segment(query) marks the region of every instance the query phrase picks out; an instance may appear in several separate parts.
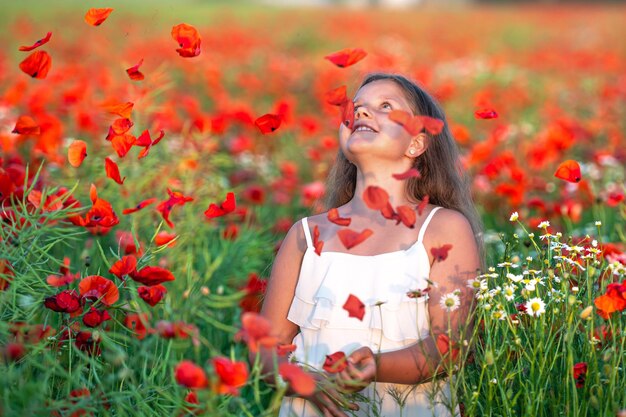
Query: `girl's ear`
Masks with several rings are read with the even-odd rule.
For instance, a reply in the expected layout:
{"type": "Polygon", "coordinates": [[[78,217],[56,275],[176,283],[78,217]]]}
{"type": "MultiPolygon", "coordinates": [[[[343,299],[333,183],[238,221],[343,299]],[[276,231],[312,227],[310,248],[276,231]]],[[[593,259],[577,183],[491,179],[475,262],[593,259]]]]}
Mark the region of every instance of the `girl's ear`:
{"type": "Polygon", "coordinates": [[[411,139],[411,142],[404,155],[413,158],[417,157],[426,151],[427,147],[427,137],[425,133],[421,133],[411,139]]]}

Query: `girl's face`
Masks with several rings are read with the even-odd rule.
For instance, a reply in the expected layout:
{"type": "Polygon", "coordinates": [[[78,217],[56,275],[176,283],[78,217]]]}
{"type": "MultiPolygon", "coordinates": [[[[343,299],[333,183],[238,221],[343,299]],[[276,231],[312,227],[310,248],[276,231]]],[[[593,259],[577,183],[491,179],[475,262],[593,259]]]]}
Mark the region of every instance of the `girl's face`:
{"type": "Polygon", "coordinates": [[[393,110],[401,110],[413,114],[412,109],[401,87],[392,80],[378,80],[367,84],[357,91],[354,101],[355,112],[353,129],[351,130],[341,123],[339,134],[339,141],[342,150],[347,159],[354,163],[360,158],[367,154],[380,158],[396,160],[401,159],[407,154],[412,137],[401,125],[390,120],[388,114],[393,110]]]}

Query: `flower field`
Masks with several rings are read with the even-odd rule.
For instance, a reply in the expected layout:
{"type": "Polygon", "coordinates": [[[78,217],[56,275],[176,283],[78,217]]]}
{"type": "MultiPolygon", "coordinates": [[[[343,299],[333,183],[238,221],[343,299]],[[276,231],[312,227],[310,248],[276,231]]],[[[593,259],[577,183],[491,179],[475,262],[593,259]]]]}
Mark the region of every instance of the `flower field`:
{"type": "Polygon", "coordinates": [[[311,376],[294,366],[276,369],[286,383],[275,389],[264,382],[259,360],[248,362],[248,352],[269,346],[284,354],[258,313],[275,253],[293,222],[321,211],[326,179],[338,150],[337,132],[343,115],[328,93],[344,85],[351,98],[364,75],[374,71],[402,73],[418,81],[440,100],[472,181],[472,191],[484,224],[486,268],[466,284],[475,291],[472,325],[462,339],[443,341],[448,357],[461,355],[464,365],[453,369],[453,401],[468,416],[626,416],[626,50],[623,6],[479,7],[411,10],[287,9],[190,1],[176,2],[109,2],[107,10],[92,10],[85,4],[1,5],[0,71],[0,416],[185,416],[275,416],[287,387],[306,392],[311,376]],[[367,55],[340,67],[327,56],[347,48],[361,48],[367,55]]]}

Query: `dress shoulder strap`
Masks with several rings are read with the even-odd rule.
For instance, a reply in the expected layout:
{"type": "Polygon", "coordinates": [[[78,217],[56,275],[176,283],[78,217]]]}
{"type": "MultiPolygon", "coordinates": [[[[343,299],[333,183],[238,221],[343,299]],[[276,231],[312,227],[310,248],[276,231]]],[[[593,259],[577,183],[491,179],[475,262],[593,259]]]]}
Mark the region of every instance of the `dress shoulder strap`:
{"type": "Polygon", "coordinates": [[[436,211],[442,208],[438,206],[433,209],[432,209],[423,223],[420,229],[418,236],[418,241],[416,242],[422,242],[424,235],[428,225],[436,211]]]}
{"type": "Polygon", "coordinates": [[[313,245],[312,241],[308,224],[308,219],[309,218],[305,217],[302,220],[302,224],[307,244],[307,247],[311,248],[313,245]]]}

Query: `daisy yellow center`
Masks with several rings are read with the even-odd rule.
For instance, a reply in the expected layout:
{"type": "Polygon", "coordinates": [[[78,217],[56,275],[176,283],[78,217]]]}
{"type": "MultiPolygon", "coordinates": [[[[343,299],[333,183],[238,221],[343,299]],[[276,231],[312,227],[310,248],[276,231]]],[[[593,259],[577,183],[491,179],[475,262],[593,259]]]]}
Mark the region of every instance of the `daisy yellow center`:
{"type": "Polygon", "coordinates": [[[446,308],[447,307],[452,307],[456,304],[455,303],[454,299],[450,298],[447,298],[445,301],[446,308]]]}
{"type": "Polygon", "coordinates": [[[536,302],[533,302],[531,305],[531,309],[536,312],[537,311],[539,311],[541,307],[540,303],[536,302]]]}

